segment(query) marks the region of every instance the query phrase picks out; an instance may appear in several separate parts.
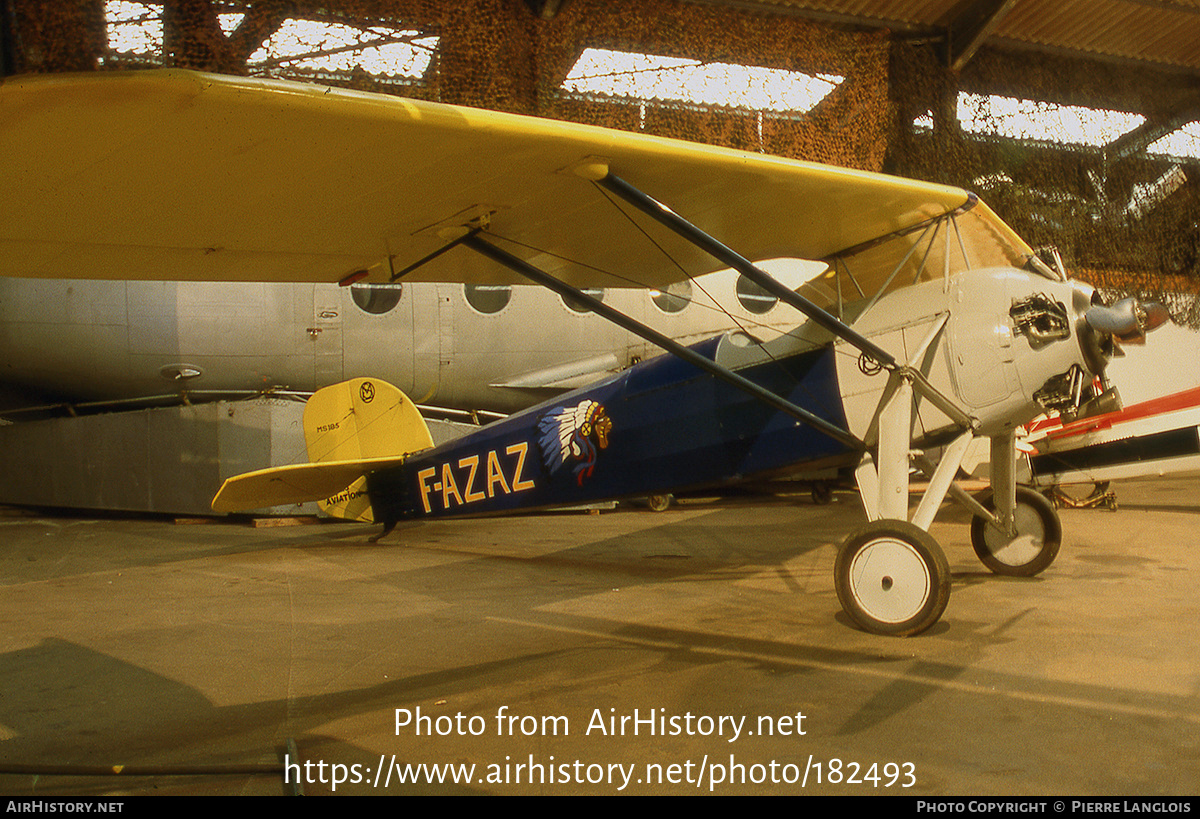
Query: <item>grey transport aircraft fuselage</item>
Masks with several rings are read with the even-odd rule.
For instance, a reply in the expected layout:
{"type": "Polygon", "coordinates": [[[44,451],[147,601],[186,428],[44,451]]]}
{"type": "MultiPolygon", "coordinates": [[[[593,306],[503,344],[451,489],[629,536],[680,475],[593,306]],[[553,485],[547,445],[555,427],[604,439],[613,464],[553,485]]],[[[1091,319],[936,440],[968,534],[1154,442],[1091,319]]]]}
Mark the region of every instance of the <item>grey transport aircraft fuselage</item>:
{"type": "MultiPolygon", "coordinates": [[[[195,397],[285,389],[308,392],[351,378],[370,375],[394,383],[420,403],[458,409],[510,413],[662,352],[646,342],[536,286],[465,286],[461,284],[413,283],[362,285],[0,279],[0,384],[6,409],[55,402],[123,402],[186,392],[195,397]]],[[[632,289],[604,290],[603,300],[688,344],[727,330],[742,330],[766,341],[793,324],[789,310],[727,270],[667,292],[632,289]]],[[[812,263],[777,264],[776,273],[799,284],[812,263]]]]}

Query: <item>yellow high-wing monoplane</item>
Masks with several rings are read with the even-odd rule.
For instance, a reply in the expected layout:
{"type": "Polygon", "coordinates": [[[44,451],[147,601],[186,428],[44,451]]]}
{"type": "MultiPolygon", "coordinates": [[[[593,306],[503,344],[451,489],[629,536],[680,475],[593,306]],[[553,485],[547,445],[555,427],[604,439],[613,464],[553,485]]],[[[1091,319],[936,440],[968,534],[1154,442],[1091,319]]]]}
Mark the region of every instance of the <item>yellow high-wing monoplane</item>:
{"type": "Polygon", "coordinates": [[[942,551],[927,530],[947,492],[972,508],[974,549],[991,569],[1004,574],[1035,575],[1052,563],[1061,542],[1060,520],[1042,496],[1015,486],[1014,431],[1044,410],[1077,408],[1105,366],[1113,319],[1088,287],[1050,271],[986,205],[956,188],[591,127],[307,85],[169,71],[9,78],[0,87],[0,176],[5,192],[0,227],[0,273],[6,276],[336,282],[412,280],[507,283],[533,279],[673,352],[435,449],[406,396],[378,381],[359,379],[318,394],[307,422],[311,463],[232,478],[213,501],[218,511],[342,495],[389,528],[408,517],[490,513],[714,485],[816,465],[853,468],[870,522],[843,543],[834,570],[840,600],[857,623],[878,633],[913,634],[937,622],[949,599],[950,577],[942,551]],[[795,331],[765,344],[738,332],[685,348],[589,296],[586,287],[656,287],[730,266],[798,311],[795,331]],[[977,501],[952,485],[965,448],[980,435],[991,439],[992,490],[977,501]],[[828,267],[797,291],[784,287],[753,262],[779,258],[821,260],[828,267]],[[910,514],[909,472],[913,465],[929,473],[930,486],[910,514]]]}

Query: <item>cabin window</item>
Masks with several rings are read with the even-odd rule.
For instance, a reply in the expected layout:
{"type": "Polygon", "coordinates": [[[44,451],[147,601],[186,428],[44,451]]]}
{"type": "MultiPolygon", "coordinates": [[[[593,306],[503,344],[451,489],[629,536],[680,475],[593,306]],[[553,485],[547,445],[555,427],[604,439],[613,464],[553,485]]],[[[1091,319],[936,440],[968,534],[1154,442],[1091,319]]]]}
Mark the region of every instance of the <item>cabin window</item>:
{"type": "Polygon", "coordinates": [[[650,291],[652,301],[659,309],[668,314],[680,312],[686,308],[692,299],[692,286],[690,281],[685,281],[673,282],[664,288],[650,291]]]}
{"type": "Polygon", "coordinates": [[[369,284],[355,284],[350,287],[351,295],[354,302],[359,308],[368,313],[376,315],[386,314],[396,307],[400,300],[403,292],[403,285],[399,283],[373,283],[369,284]]]}
{"type": "Polygon", "coordinates": [[[505,308],[511,299],[512,289],[510,285],[483,284],[472,284],[464,284],[464,296],[466,300],[476,311],[486,314],[496,314],[505,308]]]}
{"type": "Polygon", "coordinates": [[[758,284],[747,278],[743,275],[739,275],[736,286],[736,293],[739,301],[746,310],[755,314],[763,314],[771,310],[779,300],[758,284]]]}
{"type": "MultiPolygon", "coordinates": [[[[563,303],[571,310],[578,313],[586,313],[590,311],[588,306],[581,301],[564,295],[562,298],[563,303]]],[[[604,292],[603,288],[580,288],[581,292],[601,302],[604,300],[604,292]]]]}

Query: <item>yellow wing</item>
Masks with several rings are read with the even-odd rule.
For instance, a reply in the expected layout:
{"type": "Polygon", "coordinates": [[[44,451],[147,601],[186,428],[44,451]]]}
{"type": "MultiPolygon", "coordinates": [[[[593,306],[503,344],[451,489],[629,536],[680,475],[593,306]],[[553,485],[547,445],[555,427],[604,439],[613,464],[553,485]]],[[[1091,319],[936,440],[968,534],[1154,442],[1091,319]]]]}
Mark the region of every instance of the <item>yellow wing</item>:
{"type": "MultiPolygon", "coordinates": [[[[658,243],[649,241],[586,177],[590,168],[607,168],[665,203],[748,258],[795,257],[817,259],[963,206],[969,194],[956,188],[575,124],[301,84],[164,70],[124,73],[18,76],[0,83],[0,274],[6,276],[333,282],[364,268],[378,281],[439,249],[464,224],[480,224],[516,253],[577,286],[662,285],[713,270],[720,264],[657,226],[646,226],[658,243]]],[[[514,275],[460,247],[411,273],[409,280],[507,282],[514,275]]],[[[987,209],[975,208],[967,241],[981,240],[975,263],[1011,261],[1029,249],[987,209]]]]}

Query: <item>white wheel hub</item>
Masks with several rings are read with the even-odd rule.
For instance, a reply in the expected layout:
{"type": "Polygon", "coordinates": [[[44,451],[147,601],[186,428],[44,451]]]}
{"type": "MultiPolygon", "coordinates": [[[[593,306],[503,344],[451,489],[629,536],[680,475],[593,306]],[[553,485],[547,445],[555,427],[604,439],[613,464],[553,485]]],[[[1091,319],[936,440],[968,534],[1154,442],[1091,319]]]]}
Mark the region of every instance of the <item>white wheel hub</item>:
{"type": "Polygon", "coordinates": [[[852,594],[865,613],[878,621],[891,624],[904,622],[918,614],[928,601],[931,590],[931,579],[928,566],[913,546],[898,538],[884,536],[865,544],[854,557],[849,570],[850,587],[852,594]]]}
{"type": "Polygon", "coordinates": [[[989,550],[998,562],[1012,566],[1026,565],[1036,559],[1044,547],[1044,530],[1037,511],[1028,506],[1019,504],[1016,509],[1015,518],[1017,535],[1011,540],[995,526],[988,525],[985,530],[985,541],[989,550]]]}

